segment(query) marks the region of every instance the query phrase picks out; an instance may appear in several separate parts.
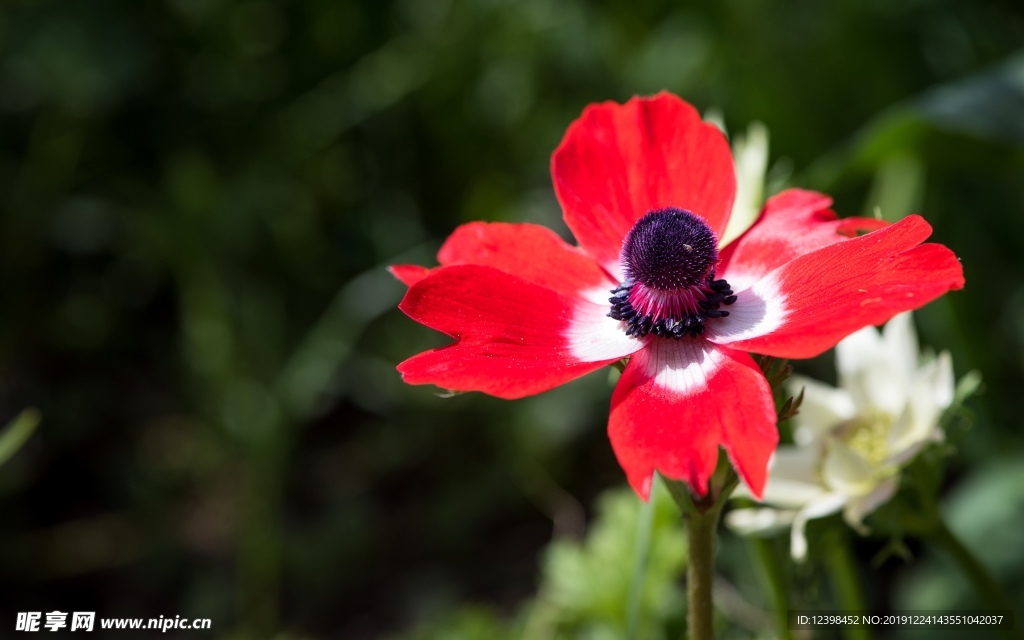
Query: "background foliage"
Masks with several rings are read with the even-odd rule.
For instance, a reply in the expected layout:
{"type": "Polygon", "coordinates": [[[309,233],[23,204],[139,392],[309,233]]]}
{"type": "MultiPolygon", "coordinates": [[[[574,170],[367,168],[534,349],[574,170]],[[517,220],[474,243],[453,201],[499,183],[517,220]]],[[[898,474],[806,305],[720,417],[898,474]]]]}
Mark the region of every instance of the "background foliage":
{"type": "MultiPolygon", "coordinates": [[[[473,0],[6,0],[0,14],[0,425],[37,406],[43,421],[21,451],[0,468],[0,618],[12,622],[16,611],[96,610],[100,616],[199,616],[213,618],[216,635],[369,638],[457,622],[439,637],[488,637],[530,613],[529,596],[565,573],[540,568],[576,562],[565,546],[582,536],[604,490],[624,484],[604,435],[609,388],[603,372],[535,398],[509,403],[471,394],[448,399],[400,383],[393,364],[442,340],[393,309],[403,290],[382,269],[392,262],[430,263],[441,240],[459,223],[477,219],[540,222],[565,232],[548,178],[548,157],[568,124],[587,103],[670,89],[704,109],[717,108],[732,132],[760,119],[772,133],[772,180],[832,192],[841,216],[874,211],[893,219],[920,210],[964,262],[968,286],[917,314],[922,341],[953,353],[958,374],[978,368],[986,381],[984,394],[970,402],[974,428],[960,440],[943,491],[951,522],[1019,600],[1024,591],[1024,491],[1019,391],[1024,383],[1024,17],[1017,2],[954,0],[863,1],[473,0]]],[[[914,559],[871,563],[887,541],[866,538],[854,548],[873,608],[967,606],[973,596],[943,556],[909,540],[914,559]]],[[[762,613],[769,605],[743,541],[725,537],[720,565],[740,605],[762,613]]],[[[559,633],[596,638],[601,620],[621,620],[621,602],[597,594],[608,578],[595,577],[559,633]]],[[[832,597],[813,561],[792,576],[801,601],[827,606],[832,597]]],[[[804,369],[828,380],[832,366],[826,356],[804,369]]]]}

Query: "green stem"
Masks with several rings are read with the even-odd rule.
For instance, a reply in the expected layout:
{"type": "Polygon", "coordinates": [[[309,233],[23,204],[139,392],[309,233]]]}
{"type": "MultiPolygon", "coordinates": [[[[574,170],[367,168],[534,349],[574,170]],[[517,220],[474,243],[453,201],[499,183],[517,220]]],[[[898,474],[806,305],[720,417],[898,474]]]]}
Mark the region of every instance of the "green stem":
{"type": "Polygon", "coordinates": [[[255,431],[241,452],[245,459],[241,460],[241,506],[238,544],[239,638],[265,638],[273,636],[280,625],[280,596],[282,563],[283,535],[281,523],[287,457],[291,444],[289,436],[292,424],[287,418],[280,417],[264,425],[265,431],[255,431]]]}
{"type": "Polygon", "coordinates": [[[32,434],[40,422],[40,414],[37,409],[31,408],[25,410],[16,418],[10,424],[0,435],[0,465],[2,465],[19,450],[32,434]]]}
{"type": "Polygon", "coordinates": [[[712,640],[714,636],[713,631],[713,599],[712,595],[714,564],[714,550],[715,534],[721,510],[721,502],[705,512],[695,510],[686,514],[689,558],[687,574],[687,585],[689,609],[688,622],[690,640],[712,640]]]}
{"type": "Polygon", "coordinates": [[[717,467],[709,483],[707,495],[696,499],[685,482],[666,479],[666,484],[672,497],[679,507],[686,522],[689,555],[687,575],[689,640],[713,640],[713,587],[715,535],[723,507],[740,480],[724,452],[720,452],[717,467]]]}
{"type": "Polygon", "coordinates": [[[779,636],[783,640],[792,640],[792,634],[789,628],[788,611],[789,613],[788,586],[783,565],[776,548],[769,540],[756,536],[749,536],[747,540],[749,547],[758,559],[769,588],[779,636]]]}
{"type": "MultiPolygon", "coordinates": [[[[863,614],[867,611],[855,562],[850,552],[848,539],[843,533],[835,532],[834,536],[824,547],[829,577],[837,599],[839,607],[842,611],[859,614],[863,614]]],[[[842,631],[845,640],[870,640],[871,634],[867,628],[857,627],[844,627],[842,631]]]]}
{"type": "MultiPolygon", "coordinates": [[[[995,611],[1004,611],[1015,615],[1015,609],[1013,605],[985,567],[978,559],[955,535],[941,517],[936,518],[934,526],[928,537],[947,552],[970,581],[973,587],[989,609],[995,611]]],[[[1005,638],[1018,640],[1024,637],[1024,632],[1013,629],[1000,629],[1005,638]]]]}
{"type": "Polygon", "coordinates": [[[655,476],[650,492],[649,499],[646,503],[641,503],[638,521],[633,573],[629,589],[627,609],[627,638],[635,640],[638,636],[642,596],[647,572],[657,492],[657,476],[655,476]]]}
{"type": "Polygon", "coordinates": [[[282,468],[268,460],[249,460],[242,463],[242,509],[238,545],[238,575],[241,618],[239,626],[243,638],[269,637],[279,625],[279,587],[281,564],[281,537],[280,524],[282,468]]]}

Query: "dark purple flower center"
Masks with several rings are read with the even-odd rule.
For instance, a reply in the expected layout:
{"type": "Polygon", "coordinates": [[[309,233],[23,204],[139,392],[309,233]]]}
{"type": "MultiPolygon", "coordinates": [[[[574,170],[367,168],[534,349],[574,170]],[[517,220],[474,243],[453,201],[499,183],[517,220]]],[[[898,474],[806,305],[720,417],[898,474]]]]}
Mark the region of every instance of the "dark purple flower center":
{"type": "Polygon", "coordinates": [[[648,334],[679,339],[685,336],[696,337],[704,332],[707,319],[728,316],[729,312],[719,308],[722,304],[729,305],[737,300],[726,280],[714,280],[715,268],[718,262],[717,237],[702,218],[686,210],[667,208],[649,212],[637,221],[625,238],[620,260],[624,270],[625,280],[612,292],[610,317],[626,322],[628,335],[642,337],[648,334]]]}

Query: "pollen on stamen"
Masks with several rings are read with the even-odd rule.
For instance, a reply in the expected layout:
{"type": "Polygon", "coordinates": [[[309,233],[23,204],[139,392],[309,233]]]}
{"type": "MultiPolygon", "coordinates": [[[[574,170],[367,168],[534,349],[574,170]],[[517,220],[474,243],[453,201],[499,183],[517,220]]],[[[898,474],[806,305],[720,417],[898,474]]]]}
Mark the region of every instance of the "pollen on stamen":
{"type": "Polygon", "coordinates": [[[729,312],[719,308],[737,301],[727,281],[714,279],[718,258],[717,237],[704,220],[689,211],[673,208],[650,211],[638,221],[626,236],[620,259],[625,276],[624,282],[612,291],[610,317],[626,322],[626,334],[640,338],[649,334],[680,339],[686,336],[695,337],[703,333],[708,319],[728,316],[729,312]]]}

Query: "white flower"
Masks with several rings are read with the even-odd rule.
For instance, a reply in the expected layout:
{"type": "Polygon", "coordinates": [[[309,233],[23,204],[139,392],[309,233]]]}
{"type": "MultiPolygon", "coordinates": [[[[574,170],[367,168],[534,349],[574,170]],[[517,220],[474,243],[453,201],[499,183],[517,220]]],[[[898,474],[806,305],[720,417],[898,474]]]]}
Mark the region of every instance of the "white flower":
{"type": "Polygon", "coordinates": [[[736,135],[732,146],[737,180],[735,198],[727,226],[722,238],[721,246],[726,246],[745,232],[756,220],[765,200],[765,180],[768,162],[769,146],[769,137],[767,128],[761,122],[753,122],[748,127],[746,135],[736,135]]]}
{"type": "MultiPolygon", "coordinates": [[[[739,133],[733,137],[732,148],[736,178],[736,190],[732,208],[727,225],[720,242],[720,246],[726,246],[750,228],[757,219],[765,201],[765,186],[769,152],[769,132],[763,123],[755,121],[749,124],[745,135],[739,133]]],[[[724,134],[728,135],[721,112],[716,108],[711,108],[704,113],[704,120],[718,127],[724,134]]]]}
{"type": "Polygon", "coordinates": [[[954,402],[954,382],[951,360],[947,351],[919,363],[918,347],[910,312],[892,318],[881,333],[869,326],[842,340],[835,349],[840,389],[807,378],[794,376],[791,389],[794,396],[802,386],[806,393],[799,413],[795,418],[794,446],[780,446],[774,458],[763,500],[767,507],[734,510],[727,515],[726,524],[740,533],[765,532],[791,525],[791,555],[798,560],[806,557],[807,545],[804,530],[806,522],[842,510],[846,522],[862,534],[867,532],[862,519],[891,498],[899,485],[899,472],[926,444],[944,439],[939,423],[942,412],[954,402]]]}

